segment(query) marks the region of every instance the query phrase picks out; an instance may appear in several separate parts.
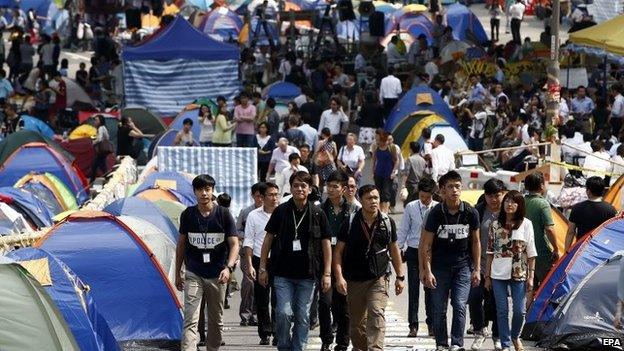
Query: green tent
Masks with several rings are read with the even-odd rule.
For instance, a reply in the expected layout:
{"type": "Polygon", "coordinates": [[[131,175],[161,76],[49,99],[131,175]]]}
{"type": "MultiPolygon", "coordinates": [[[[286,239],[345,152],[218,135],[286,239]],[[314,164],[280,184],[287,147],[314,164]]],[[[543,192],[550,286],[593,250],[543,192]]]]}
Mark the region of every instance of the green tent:
{"type": "Polygon", "coordinates": [[[48,265],[42,265],[36,269],[38,276],[34,277],[21,265],[5,257],[0,257],[0,307],[0,350],[7,351],[40,350],[68,351],[79,350],[75,339],[67,325],[62,315],[41,284],[51,284],[51,280],[48,265]]]}
{"type": "Polygon", "coordinates": [[[181,213],[185,210],[185,206],[180,203],[166,200],[157,200],[152,203],[157,206],[178,228],[179,226],[181,213]]]}
{"type": "Polygon", "coordinates": [[[7,137],[0,142],[0,165],[4,164],[7,159],[21,146],[31,142],[39,142],[44,143],[52,147],[56,151],[65,156],[66,160],[71,164],[74,160],[74,156],[65,150],[58,144],[52,140],[45,137],[35,131],[27,130],[21,130],[7,136],[7,137]]]}
{"type": "MultiPolygon", "coordinates": [[[[15,183],[14,187],[19,188],[23,188],[27,183],[31,182],[42,183],[45,187],[49,189],[62,207],[62,211],[73,210],[77,210],[78,206],[76,198],[66,185],[57,177],[55,175],[45,172],[47,173],[41,174],[31,173],[24,176],[15,183]]],[[[40,198],[41,196],[35,192],[32,194],[40,198]]],[[[27,189],[31,191],[35,189],[27,189]]]]}
{"type": "Polygon", "coordinates": [[[123,109],[121,113],[122,117],[130,117],[137,127],[145,134],[151,134],[155,135],[158,134],[166,129],[166,127],[161,118],[146,109],[137,107],[123,109]]]}

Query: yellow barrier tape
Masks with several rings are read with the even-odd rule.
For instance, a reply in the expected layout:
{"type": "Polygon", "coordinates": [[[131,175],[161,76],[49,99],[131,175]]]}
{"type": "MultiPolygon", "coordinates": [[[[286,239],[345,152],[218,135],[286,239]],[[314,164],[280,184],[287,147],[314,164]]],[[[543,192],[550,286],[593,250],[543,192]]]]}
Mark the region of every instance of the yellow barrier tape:
{"type": "Polygon", "coordinates": [[[608,171],[597,170],[586,168],[579,166],[563,162],[551,161],[547,161],[547,163],[553,164],[559,166],[566,168],[566,169],[575,170],[586,172],[590,172],[600,174],[611,176],[620,176],[621,174],[622,173],[606,172],[608,171]]]}

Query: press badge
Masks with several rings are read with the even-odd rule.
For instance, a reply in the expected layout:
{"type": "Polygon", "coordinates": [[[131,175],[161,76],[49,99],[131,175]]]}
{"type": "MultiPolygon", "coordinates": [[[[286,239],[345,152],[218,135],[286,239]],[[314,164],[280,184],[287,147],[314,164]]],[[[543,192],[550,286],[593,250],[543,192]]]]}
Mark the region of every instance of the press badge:
{"type": "Polygon", "coordinates": [[[337,239],[336,237],[332,237],[331,240],[331,245],[334,246],[337,244],[337,239]]]}
{"type": "Polygon", "coordinates": [[[294,240],[293,243],[293,252],[301,251],[302,249],[300,240],[294,240]]]}
{"type": "Polygon", "coordinates": [[[206,263],[210,263],[210,253],[204,253],[203,256],[203,262],[206,263]]]}

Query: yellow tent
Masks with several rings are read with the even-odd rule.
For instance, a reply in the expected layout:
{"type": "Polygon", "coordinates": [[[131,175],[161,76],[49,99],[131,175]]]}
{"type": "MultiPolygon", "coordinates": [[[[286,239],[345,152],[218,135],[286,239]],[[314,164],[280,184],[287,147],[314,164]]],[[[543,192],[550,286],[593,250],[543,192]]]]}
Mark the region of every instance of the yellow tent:
{"type": "Polygon", "coordinates": [[[617,16],[612,19],[603,23],[569,34],[569,40],[574,44],[605,50],[607,52],[619,55],[624,55],[624,16],[617,16]]]}
{"type": "Polygon", "coordinates": [[[96,128],[90,125],[85,123],[75,128],[69,135],[69,140],[72,140],[84,138],[91,138],[96,136],[97,132],[96,128]]]}

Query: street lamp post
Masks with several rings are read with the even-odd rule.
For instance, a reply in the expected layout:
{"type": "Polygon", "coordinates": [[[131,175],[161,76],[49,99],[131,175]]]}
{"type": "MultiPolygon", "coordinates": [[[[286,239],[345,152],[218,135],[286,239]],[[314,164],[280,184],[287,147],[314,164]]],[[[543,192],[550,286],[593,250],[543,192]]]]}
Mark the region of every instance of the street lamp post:
{"type": "Polygon", "coordinates": [[[560,4],[560,0],[553,0],[551,20],[551,36],[550,59],[547,71],[547,83],[548,87],[547,102],[547,125],[553,124],[558,118],[560,95],[560,87],[559,74],[560,70],[559,63],[559,49],[560,45],[559,40],[559,36],[560,4]]]}

